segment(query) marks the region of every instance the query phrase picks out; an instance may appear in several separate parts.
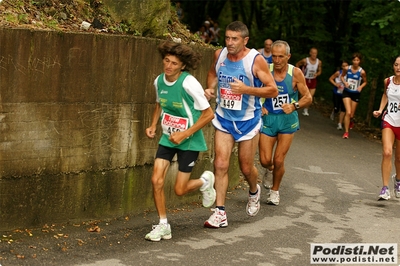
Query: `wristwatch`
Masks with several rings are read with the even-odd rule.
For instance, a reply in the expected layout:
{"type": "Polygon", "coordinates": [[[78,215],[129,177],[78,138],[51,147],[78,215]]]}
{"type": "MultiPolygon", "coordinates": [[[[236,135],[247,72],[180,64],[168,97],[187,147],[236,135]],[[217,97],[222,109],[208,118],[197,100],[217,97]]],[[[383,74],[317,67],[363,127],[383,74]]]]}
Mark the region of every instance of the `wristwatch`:
{"type": "Polygon", "coordinates": [[[294,102],[293,104],[296,110],[297,110],[301,107],[300,106],[298,102],[294,102]]]}

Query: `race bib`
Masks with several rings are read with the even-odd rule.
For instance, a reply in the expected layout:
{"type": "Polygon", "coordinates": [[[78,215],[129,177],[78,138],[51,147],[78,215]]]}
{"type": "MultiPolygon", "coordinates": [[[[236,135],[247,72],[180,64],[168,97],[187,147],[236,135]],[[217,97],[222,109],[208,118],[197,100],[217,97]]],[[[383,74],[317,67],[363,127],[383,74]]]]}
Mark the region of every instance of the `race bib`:
{"type": "Polygon", "coordinates": [[[272,98],[272,103],[273,110],[282,110],[282,104],[286,103],[290,103],[289,100],[289,95],[287,94],[281,94],[274,98],[272,98]]]}
{"type": "Polygon", "coordinates": [[[165,113],[164,113],[162,117],[161,123],[163,132],[163,134],[170,135],[175,132],[182,132],[188,129],[188,119],[186,118],[175,116],[165,113]]]}
{"type": "Polygon", "coordinates": [[[353,79],[349,78],[347,81],[349,85],[348,88],[349,90],[356,91],[358,87],[357,84],[358,86],[358,80],[353,79]]]}
{"type": "Polygon", "coordinates": [[[311,79],[315,77],[315,75],[316,71],[314,70],[308,70],[306,74],[306,78],[309,79],[311,79]]]}
{"type": "Polygon", "coordinates": [[[399,108],[400,108],[400,104],[396,102],[390,102],[387,109],[389,113],[396,113],[400,111],[399,108]]]}
{"type": "Polygon", "coordinates": [[[227,88],[220,88],[220,106],[225,109],[234,110],[241,110],[242,108],[242,99],[243,95],[242,94],[238,94],[232,93],[231,89],[227,88]]]}

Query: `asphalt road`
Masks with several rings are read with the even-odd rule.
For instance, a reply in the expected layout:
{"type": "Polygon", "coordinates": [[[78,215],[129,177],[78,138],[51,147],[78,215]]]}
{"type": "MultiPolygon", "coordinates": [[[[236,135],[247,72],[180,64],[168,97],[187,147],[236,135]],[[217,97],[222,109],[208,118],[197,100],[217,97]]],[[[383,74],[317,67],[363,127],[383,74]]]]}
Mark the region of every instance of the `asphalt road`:
{"type": "MultiPolygon", "coordinates": [[[[351,131],[350,138],[346,140],[341,138],[343,131],[337,131],[335,123],[311,108],[309,117],[300,116],[301,130],[297,132],[286,160],[286,172],[280,188],[281,201],[279,206],[266,205],[267,193],[263,188],[261,210],[255,218],[247,216],[245,210],[247,199],[247,186],[244,182],[228,194],[227,209],[229,227],[220,229],[209,229],[202,226],[211,213],[209,209],[202,208],[197,204],[176,208],[170,211],[168,218],[172,228],[172,239],[155,242],[146,241],[143,236],[151,230],[151,224],[158,222],[157,213],[151,212],[124,219],[112,219],[91,224],[69,225],[62,226],[56,225],[40,230],[13,232],[8,235],[3,235],[0,244],[0,265],[74,265],[78,266],[173,265],[249,265],[282,266],[310,265],[310,243],[400,243],[400,199],[393,197],[388,201],[376,201],[381,187],[380,167],[381,157],[381,142],[367,139],[357,132],[351,131]],[[100,228],[100,232],[87,232],[92,229],[100,228]]],[[[355,265],[373,265],[371,264],[351,264],[355,265]]]]}

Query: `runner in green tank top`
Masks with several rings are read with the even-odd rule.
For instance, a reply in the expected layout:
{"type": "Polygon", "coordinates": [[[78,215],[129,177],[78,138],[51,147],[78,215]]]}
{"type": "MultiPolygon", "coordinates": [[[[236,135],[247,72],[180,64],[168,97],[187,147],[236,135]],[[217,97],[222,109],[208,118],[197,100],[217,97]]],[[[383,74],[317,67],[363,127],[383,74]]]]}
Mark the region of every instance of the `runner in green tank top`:
{"type": "Polygon", "coordinates": [[[166,202],[164,190],[165,179],[172,160],[177,154],[179,168],[174,187],[175,193],[180,196],[198,189],[203,193],[203,207],[211,207],[216,197],[214,186],[214,174],[210,171],[206,171],[197,179],[190,179],[191,173],[200,152],[208,149],[201,129],[215,117],[200,83],[186,70],[195,69],[200,61],[200,54],[194,51],[188,46],[170,41],[166,41],[158,47],[162,59],[164,72],[157,77],[154,82],[157,97],[154,111],[152,117],[151,125],[146,130],[146,134],[150,139],[156,136],[157,125],[161,120],[161,129],[162,133],[156,155],[152,177],[153,193],[155,204],[160,220],[159,225],[154,225],[152,231],[145,236],[146,240],[156,241],[172,238],[170,223],[168,225],[166,210],[166,202]]]}

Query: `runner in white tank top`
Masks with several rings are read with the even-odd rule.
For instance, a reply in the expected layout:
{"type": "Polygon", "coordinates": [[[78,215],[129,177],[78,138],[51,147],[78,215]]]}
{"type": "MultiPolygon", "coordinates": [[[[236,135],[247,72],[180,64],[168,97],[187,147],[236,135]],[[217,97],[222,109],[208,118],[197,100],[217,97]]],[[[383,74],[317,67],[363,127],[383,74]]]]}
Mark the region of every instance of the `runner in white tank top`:
{"type": "Polygon", "coordinates": [[[394,75],[385,79],[384,82],[384,92],[381,99],[379,110],[373,112],[374,117],[378,118],[383,113],[382,122],[382,145],[383,147],[381,168],[382,174],[382,180],[383,186],[379,195],[378,200],[390,200],[390,192],[389,187],[390,177],[392,170],[392,158],[394,142],[397,148],[395,150],[395,173],[392,177],[394,195],[398,198],[400,197],[400,181],[397,176],[400,176],[400,163],[397,161],[400,156],[400,87],[400,56],[398,56],[393,65],[394,75]],[[382,112],[386,106],[386,111],[382,112]]]}
{"type": "MultiPolygon", "coordinates": [[[[311,55],[308,57],[304,58],[296,63],[296,67],[302,69],[306,80],[306,84],[308,88],[310,91],[312,97],[314,97],[317,85],[317,78],[322,72],[322,61],[317,58],[318,52],[317,48],[313,47],[312,49],[311,47],[309,54],[311,55]]],[[[305,107],[302,114],[305,116],[309,116],[308,109],[308,107],[305,107]]]]}

